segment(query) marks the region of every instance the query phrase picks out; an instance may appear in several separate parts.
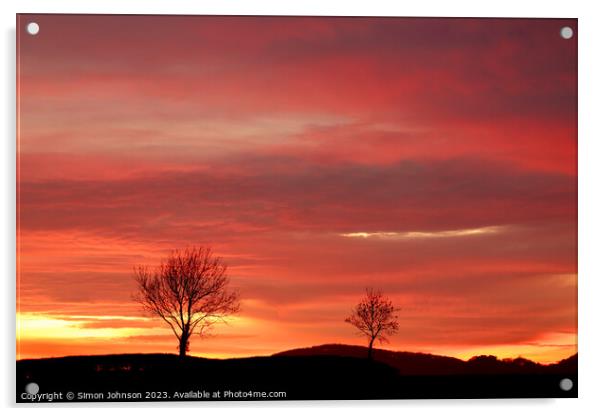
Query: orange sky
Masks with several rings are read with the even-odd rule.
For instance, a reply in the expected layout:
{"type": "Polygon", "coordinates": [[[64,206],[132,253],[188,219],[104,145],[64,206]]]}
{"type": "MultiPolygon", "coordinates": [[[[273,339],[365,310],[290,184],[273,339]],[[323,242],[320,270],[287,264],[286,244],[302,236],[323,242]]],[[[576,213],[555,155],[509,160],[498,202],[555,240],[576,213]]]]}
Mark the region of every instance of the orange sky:
{"type": "Polygon", "coordinates": [[[325,343],[364,343],[343,320],[368,286],[380,288],[400,307],[400,331],[385,348],[438,353],[467,358],[473,355],[523,356],[547,363],[576,353],[577,298],[576,39],[564,40],[558,35],[562,25],[576,26],[576,20],[286,18],[21,15],[18,30],[18,352],[19,358],[129,352],[176,352],[176,342],[169,329],[143,315],[131,298],[134,288],[131,269],[137,264],[156,264],[174,248],[207,243],[228,262],[232,284],[242,295],[241,313],[207,339],[192,339],[191,354],[215,357],[248,356],[325,343]],[[33,19],[41,25],[36,37],[25,34],[24,25],[33,19]]]}

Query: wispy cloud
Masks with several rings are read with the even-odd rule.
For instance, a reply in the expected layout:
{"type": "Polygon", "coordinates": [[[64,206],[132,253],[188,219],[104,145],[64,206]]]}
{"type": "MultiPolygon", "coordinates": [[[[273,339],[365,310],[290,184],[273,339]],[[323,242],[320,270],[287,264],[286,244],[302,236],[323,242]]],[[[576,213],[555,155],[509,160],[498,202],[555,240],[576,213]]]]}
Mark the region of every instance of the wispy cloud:
{"type": "Polygon", "coordinates": [[[362,238],[366,239],[370,238],[381,239],[392,239],[396,240],[403,239],[416,239],[439,238],[446,238],[474,236],[497,233],[501,232],[507,227],[497,226],[489,226],[477,228],[452,230],[436,231],[420,231],[398,232],[353,232],[340,234],[341,236],[349,238],[362,238]]]}

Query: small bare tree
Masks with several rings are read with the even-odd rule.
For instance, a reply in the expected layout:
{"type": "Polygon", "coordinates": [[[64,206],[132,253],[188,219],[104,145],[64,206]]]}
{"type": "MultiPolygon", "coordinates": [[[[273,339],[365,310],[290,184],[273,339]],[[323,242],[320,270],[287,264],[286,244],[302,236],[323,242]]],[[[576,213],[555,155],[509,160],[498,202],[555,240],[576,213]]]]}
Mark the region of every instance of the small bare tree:
{"type": "Polygon", "coordinates": [[[381,291],[376,291],[371,288],[367,288],[365,297],[357,304],[352,313],[345,321],[351,324],[357,328],[361,334],[365,335],[369,339],[368,352],[368,358],[372,360],[373,345],[375,340],[382,342],[388,342],[387,336],[390,336],[396,333],[399,327],[396,313],[399,309],[395,307],[389,299],[382,295],[381,291]]]}
{"type": "Polygon", "coordinates": [[[148,313],[159,317],[169,325],[178,340],[179,356],[184,357],[189,349],[189,339],[195,332],[202,336],[206,334],[208,329],[218,322],[224,322],[227,316],[239,311],[239,298],[237,293],[228,289],[227,265],[207,247],[200,247],[174,251],[158,267],[136,266],[134,274],[138,290],[134,297],[148,313]]]}

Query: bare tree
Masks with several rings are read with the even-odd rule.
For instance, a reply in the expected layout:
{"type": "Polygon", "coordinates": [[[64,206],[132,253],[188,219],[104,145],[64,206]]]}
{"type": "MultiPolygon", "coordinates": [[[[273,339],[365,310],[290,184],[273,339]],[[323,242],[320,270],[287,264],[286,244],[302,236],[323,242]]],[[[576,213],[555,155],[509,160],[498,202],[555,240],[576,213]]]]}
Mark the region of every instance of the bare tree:
{"type": "Polygon", "coordinates": [[[361,334],[365,335],[369,339],[368,352],[368,359],[372,358],[373,345],[375,340],[382,342],[388,342],[387,336],[390,336],[396,333],[399,327],[396,313],[399,309],[395,307],[389,299],[382,295],[381,291],[376,291],[371,288],[367,288],[365,297],[357,304],[352,313],[345,321],[351,324],[357,328],[361,334]]]}
{"type": "Polygon", "coordinates": [[[227,265],[207,247],[200,247],[174,251],[158,267],[136,266],[134,273],[138,291],[134,297],[148,313],[159,317],[169,325],[178,340],[179,356],[184,357],[189,349],[189,339],[195,332],[202,336],[216,323],[225,321],[226,316],[239,311],[239,298],[237,293],[228,289],[227,265]]]}

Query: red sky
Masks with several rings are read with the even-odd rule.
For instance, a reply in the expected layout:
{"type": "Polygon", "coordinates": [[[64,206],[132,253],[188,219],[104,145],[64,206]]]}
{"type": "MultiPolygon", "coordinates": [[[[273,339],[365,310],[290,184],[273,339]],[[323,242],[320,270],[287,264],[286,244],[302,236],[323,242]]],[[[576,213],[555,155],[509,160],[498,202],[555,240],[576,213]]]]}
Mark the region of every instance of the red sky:
{"type": "Polygon", "coordinates": [[[19,18],[18,291],[18,355],[28,357],[127,352],[176,352],[176,343],[168,328],[145,316],[131,299],[134,288],[131,269],[137,264],[156,264],[173,248],[208,244],[228,262],[232,284],[242,295],[242,312],[208,339],[192,339],[191,354],[220,357],[268,354],[290,348],[329,343],[364,343],[344,320],[367,285],[382,289],[400,308],[400,331],[385,348],[446,354],[466,358],[476,354],[519,355],[549,363],[576,352],[577,299],[576,38],[567,41],[559,36],[561,26],[576,26],[576,20],[212,17],[23,15],[19,18]],[[29,37],[23,29],[30,20],[40,23],[40,34],[29,37]]]}

